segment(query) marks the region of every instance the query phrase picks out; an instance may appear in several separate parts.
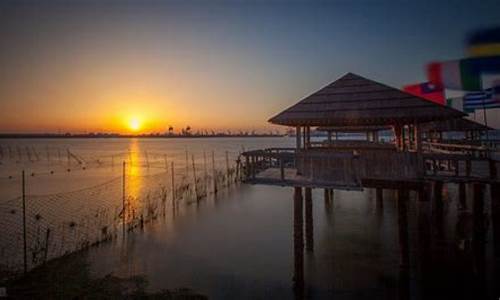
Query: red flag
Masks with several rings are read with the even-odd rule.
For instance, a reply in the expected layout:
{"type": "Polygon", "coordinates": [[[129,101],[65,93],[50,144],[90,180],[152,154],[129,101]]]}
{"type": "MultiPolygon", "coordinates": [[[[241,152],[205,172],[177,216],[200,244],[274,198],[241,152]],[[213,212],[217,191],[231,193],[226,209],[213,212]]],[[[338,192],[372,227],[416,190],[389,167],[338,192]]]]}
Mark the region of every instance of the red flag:
{"type": "Polygon", "coordinates": [[[404,86],[403,90],[408,93],[425,99],[438,104],[445,105],[445,99],[443,87],[429,82],[404,86]]]}

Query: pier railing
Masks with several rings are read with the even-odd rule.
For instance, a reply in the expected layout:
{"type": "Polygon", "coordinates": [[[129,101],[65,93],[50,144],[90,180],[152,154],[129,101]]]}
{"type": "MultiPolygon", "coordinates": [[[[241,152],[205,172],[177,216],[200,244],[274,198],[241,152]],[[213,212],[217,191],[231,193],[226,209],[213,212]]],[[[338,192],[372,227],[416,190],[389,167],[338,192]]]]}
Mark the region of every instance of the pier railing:
{"type": "Polygon", "coordinates": [[[393,149],[372,149],[366,148],[350,149],[343,149],[315,148],[297,151],[292,148],[271,148],[260,150],[248,151],[243,153],[243,181],[251,183],[259,183],[283,185],[294,185],[322,187],[326,186],[341,187],[359,187],[363,181],[374,180],[378,181],[395,182],[401,181],[412,182],[422,181],[427,179],[449,181],[480,180],[487,181],[498,180],[497,161],[492,159],[480,148],[466,148],[470,151],[452,153],[428,152],[424,153],[404,151],[397,151],[393,149]]]}

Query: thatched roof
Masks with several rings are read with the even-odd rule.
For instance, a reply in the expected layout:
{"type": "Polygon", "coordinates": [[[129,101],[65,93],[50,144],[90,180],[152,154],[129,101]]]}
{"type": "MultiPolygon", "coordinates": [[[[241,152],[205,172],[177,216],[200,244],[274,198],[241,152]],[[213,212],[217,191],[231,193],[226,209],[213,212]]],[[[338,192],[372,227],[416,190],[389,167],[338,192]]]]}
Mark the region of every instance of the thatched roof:
{"type": "Polygon", "coordinates": [[[363,132],[374,131],[391,130],[393,126],[385,125],[366,125],[364,126],[321,126],[315,129],[318,131],[335,132],[363,132]]]}
{"type": "Polygon", "coordinates": [[[476,131],[493,130],[493,128],[484,125],[475,121],[463,118],[454,119],[443,121],[437,121],[423,124],[421,128],[425,131],[436,131],[440,132],[461,131],[476,131]]]}
{"type": "Polygon", "coordinates": [[[270,119],[269,122],[276,124],[292,126],[329,126],[372,125],[388,125],[401,123],[426,122],[455,118],[465,116],[462,112],[445,106],[439,105],[389,86],[367,79],[353,73],[349,73],[270,119]]]}

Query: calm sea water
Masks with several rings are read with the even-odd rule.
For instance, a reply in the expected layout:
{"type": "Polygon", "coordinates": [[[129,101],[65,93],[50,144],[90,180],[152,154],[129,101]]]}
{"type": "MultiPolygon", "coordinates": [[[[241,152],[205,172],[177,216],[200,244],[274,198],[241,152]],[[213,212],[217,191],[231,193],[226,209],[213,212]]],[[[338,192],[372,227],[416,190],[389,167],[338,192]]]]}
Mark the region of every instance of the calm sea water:
{"type": "MultiPolygon", "coordinates": [[[[183,205],[178,214],[165,216],[147,225],[143,230],[129,233],[126,239],[91,248],[85,253],[92,276],[98,278],[111,273],[122,278],[142,274],[148,281],[150,290],[189,288],[215,299],[292,299],[298,297],[293,288],[294,263],[293,246],[293,188],[258,186],[240,184],[229,187],[194,204],[183,205]]],[[[495,294],[491,266],[491,232],[487,233],[486,268],[485,274],[478,274],[474,264],[474,255],[467,245],[471,239],[471,224],[470,198],[468,209],[459,212],[456,185],[447,185],[444,194],[445,204],[443,221],[431,233],[433,255],[431,267],[423,268],[419,253],[419,216],[423,209],[432,210],[429,203],[418,203],[412,193],[409,205],[410,261],[409,277],[403,276],[399,264],[397,204],[394,191],[385,190],[383,207],[377,206],[374,190],[354,191],[335,191],[332,207],[325,203],[322,190],[313,190],[314,252],[304,252],[305,299],[411,299],[483,297],[495,294]]],[[[132,153],[138,153],[135,159],[143,162],[140,170],[146,174],[160,172],[163,164],[163,153],[167,153],[169,161],[173,160],[181,173],[185,166],[185,150],[203,165],[203,153],[216,153],[217,165],[225,165],[225,150],[233,161],[240,150],[276,146],[292,146],[295,140],[286,138],[226,139],[134,139],[20,140],[0,141],[3,151],[0,188],[3,199],[9,199],[19,194],[18,175],[22,167],[28,173],[29,193],[46,194],[93,186],[112,177],[121,175],[120,158],[111,165],[110,156],[121,152],[124,160],[132,153]],[[17,161],[14,149],[38,148],[39,161],[17,161]],[[65,149],[90,164],[85,170],[76,170],[80,166],[70,158],[71,172],[67,172],[68,164],[65,149]],[[89,163],[94,159],[108,160],[99,167],[89,163]],[[63,151],[61,161],[58,157],[57,149],[63,151]],[[8,145],[13,153],[9,161],[8,145]],[[146,159],[151,168],[143,167],[146,159]],[[49,157],[42,151],[48,147],[49,157]]]]}

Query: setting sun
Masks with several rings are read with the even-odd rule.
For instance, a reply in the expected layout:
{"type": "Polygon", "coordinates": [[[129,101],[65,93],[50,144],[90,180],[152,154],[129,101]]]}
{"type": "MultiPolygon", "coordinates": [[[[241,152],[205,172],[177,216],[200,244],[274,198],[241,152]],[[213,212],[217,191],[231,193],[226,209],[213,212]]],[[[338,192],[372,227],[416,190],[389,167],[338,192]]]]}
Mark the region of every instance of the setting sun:
{"type": "Polygon", "coordinates": [[[135,132],[139,130],[140,130],[141,126],[141,122],[137,118],[133,118],[129,120],[129,122],[128,126],[130,130],[135,132]]]}

